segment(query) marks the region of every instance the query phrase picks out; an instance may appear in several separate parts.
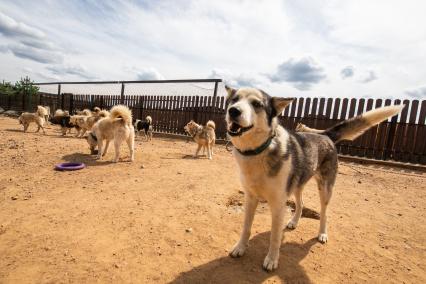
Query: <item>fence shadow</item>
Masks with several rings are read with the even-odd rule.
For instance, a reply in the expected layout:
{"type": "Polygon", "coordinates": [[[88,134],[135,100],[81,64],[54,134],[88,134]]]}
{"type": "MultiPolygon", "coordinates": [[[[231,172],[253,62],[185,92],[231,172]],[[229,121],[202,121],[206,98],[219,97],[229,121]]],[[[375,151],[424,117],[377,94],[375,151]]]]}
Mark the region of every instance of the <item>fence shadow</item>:
{"type": "Polygon", "coordinates": [[[272,272],[263,271],[261,267],[264,258],[267,252],[269,241],[269,231],[255,236],[250,240],[250,246],[246,254],[240,258],[234,259],[227,256],[216,259],[202,265],[195,267],[189,271],[181,273],[177,278],[170,282],[174,284],[183,283],[262,283],[272,276],[276,276],[286,283],[312,283],[301,264],[300,263],[309,253],[312,246],[316,244],[320,245],[315,237],[302,244],[296,243],[283,243],[281,249],[280,263],[278,269],[272,272]]]}

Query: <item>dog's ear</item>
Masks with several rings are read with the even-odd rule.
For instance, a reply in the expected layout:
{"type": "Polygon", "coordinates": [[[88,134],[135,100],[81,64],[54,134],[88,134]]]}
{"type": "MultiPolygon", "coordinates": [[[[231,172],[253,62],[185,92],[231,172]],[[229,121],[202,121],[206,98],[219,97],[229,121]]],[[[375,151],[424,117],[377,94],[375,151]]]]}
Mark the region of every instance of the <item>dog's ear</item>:
{"type": "Polygon", "coordinates": [[[293,98],[274,97],[272,97],[271,100],[272,107],[274,108],[276,117],[277,116],[280,115],[285,108],[295,99],[293,98]]]}
{"type": "Polygon", "coordinates": [[[226,102],[227,101],[233,96],[236,94],[237,90],[230,87],[226,85],[225,84],[225,88],[228,94],[226,98],[226,102]]]}

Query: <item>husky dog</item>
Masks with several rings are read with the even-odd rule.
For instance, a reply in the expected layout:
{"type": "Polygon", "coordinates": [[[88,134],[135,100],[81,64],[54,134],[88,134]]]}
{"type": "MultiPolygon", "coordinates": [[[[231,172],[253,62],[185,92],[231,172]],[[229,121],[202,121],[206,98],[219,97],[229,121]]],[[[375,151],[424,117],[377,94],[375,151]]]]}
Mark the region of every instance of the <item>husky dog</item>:
{"type": "Polygon", "coordinates": [[[25,112],[20,115],[18,119],[19,119],[19,123],[23,125],[24,127],[24,132],[26,132],[31,122],[35,122],[39,128],[35,131],[38,132],[41,128],[43,132],[43,134],[46,134],[43,126],[46,120],[45,119],[48,114],[47,110],[42,106],[38,105],[36,113],[31,113],[25,112]]]}
{"type": "Polygon", "coordinates": [[[195,153],[194,157],[197,157],[202,146],[204,151],[207,147],[207,154],[209,159],[212,160],[213,151],[213,147],[215,143],[216,138],[215,131],[215,123],[211,120],[207,121],[206,126],[199,125],[192,120],[183,128],[194,140],[198,145],[197,149],[195,153]]]}
{"type": "Polygon", "coordinates": [[[359,136],[371,127],[400,112],[404,106],[400,105],[389,106],[373,110],[342,122],[326,130],[321,134],[303,132],[291,133],[278,124],[277,117],[293,99],[289,98],[272,97],[260,90],[252,88],[241,88],[237,90],[226,87],[228,93],[226,117],[227,131],[234,146],[233,153],[239,168],[241,180],[245,193],[245,213],[244,224],[240,239],[231,250],[230,256],[235,257],[243,256],[247,248],[256,207],[259,199],[266,200],[271,210],[272,222],[269,249],[263,263],[263,268],[269,272],[278,266],[280,248],[282,240],[282,232],[285,226],[284,221],[286,201],[289,196],[294,194],[296,207],[294,215],[287,224],[288,228],[292,229],[296,228],[302,213],[302,191],[304,186],[312,176],[317,180],[321,204],[320,221],[318,240],[322,243],[327,242],[328,238],[326,224],[326,212],[331,196],[337,173],[338,162],[335,144],[342,140],[353,140],[359,136]]]}
{"type": "Polygon", "coordinates": [[[298,123],[295,129],[296,132],[308,132],[321,134],[324,133],[324,130],[314,129],[316,128],[311,128],[302,123],[298,123]]]}
{"type": "Polygon", "coordinates": [[[86,138],[92,154],[96,153],[95,148],[98,146],[97,159],[101,159],[107,152],[108,147],[111,140],[114,140],[115,154],[114,162],[118,162],[120,146],[124,140],[127,142],[130,152],[130,160],[134,161],[134,139],[135,137],[134,128],[132,124],[132,114],[129,108],[123,105],[117,105],[112,108],[109,117],[103,118],[96,122],[86,138]],[[105,148],[103,148],[103,141],[106,140],[105,148]]]}
{"type": "Polygon", "coordinates": [[[62,134],[64,136],[66,135],[67,131],[70,132],[70,130],[74,127],[79,131],[80,129],[78,125],[73,125],[70,121],[70,116],[68,111],[64,111],[58,108],[55,112],[53,117],[49,118],[49,122],[52,124],[56,125],[60,125],[62,134]]]}
{"type": "Polygon", "coordinates": [[[86,132],[87,131],[91,130],[93,126],[96,122],[102,118],[108,117],[110,113],[106,110],[102,110],[97,112],[98,113],[93,113],[88,110],[83,111],[79,113],[85,113],[85,111],[89,111],[90,115],[73,115],[70,120],[71,124],[78,126],[77,133],[75,137],[83,137],[86,132]]]}
{"type": "Polygon", "coordinates": [[[152,126],[152,120],[151,116],[147,116],[144,121],[137,119],[134,124],[135,131],[139,133],[142,129],[145,136],[146,141],[148,141],[152,140],[153,129],[152,126]]]}

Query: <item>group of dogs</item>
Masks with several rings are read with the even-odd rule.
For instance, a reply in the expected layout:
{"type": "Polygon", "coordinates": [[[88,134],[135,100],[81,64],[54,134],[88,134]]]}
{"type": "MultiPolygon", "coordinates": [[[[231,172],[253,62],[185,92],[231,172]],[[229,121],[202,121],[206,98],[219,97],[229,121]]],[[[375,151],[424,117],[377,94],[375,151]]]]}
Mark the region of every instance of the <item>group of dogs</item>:
{"type": "MultiPolygon", "coordinates": [[[[279,255],[284,228],[295,229],[301,217],[303,205],[302,198],[302,191],[307,182],[313,177],[317,182],[321,206],[318,239],[322,244],[328,241],[327,226],[327,207],[330,201],[337,174],[338,158],[335,144],[343,140],[354,140],[370,128],[397,114],[403,109],[404,105],[388,106],[376,109],[346,120],[324,130],[315,129],[299,124],[296,132],[286,129],[278,123],[278,117],[293,100],[292,98],[272,97],[260,89],[252,88],[242,88],[236,89],[226,86],[227,96],[226,120],[227,134],[234,146],[233,154],[238,166],[245,197],[244,208],[244,223],[240,238],[230,252],[230,257],[239,257],[245,254],[247,249],[256,208],[260,200],[267,200],[271,211],[272,221],[269,248],[262,267],[268,271],[276,269],[278,265],[279,255]],[[285,224],[286,201],[292,194],[295,198],[295,213],[289,221],[285,224]]],[[[98,147],[98,158],[105,153],[110,140],[114,140],[117,161],[118,146],[124,139],[128,142],[133,160],[134,127],[131,122],[131,112],[126,106],[114,106],[106,117],[100,118],[101,111],[86,115],[86,124],[90,126],[89,118],[95,117],[87,139],[91,149],[98,147]],[[104,151],[102,149],[102,140],[107,140],[104,151]]],[[[184,128],[194,139],[198,145],[195,155],[199,154],[200,148],[207,149],[208,159],[212,158],[215,141],[215,124],[211,120],[204,126],[191,121],[184,128]]],[[[26,131],[29,122],[35,121],[43,131],[42,122],[46,114],[40,106],[35,114],[22,114],[20,120],[26,131]]],[[[63,127],[78,125],[82,129],[89,129],[69,118],[68,122],[63,123],[64,114],[57,122],[63,127]]]]}
{"type": "Polygon", "coordinates": [[[35,113],[24,112],[19,117],[19,123],[24,126],[24,133],[28,130],[30,123],[35,122],[38,128],[36,132],[41,129],[45,133],[44,127],[47,121],[54,125],[59,125],[63,136],[75,129],[76,133],[75,137],[85,137],[90,149],[91,154],[97,154],[97,159],[101,159],[107,152],[110,142],[114,140],[115,152],[115,156],[113,160],[116,163],[119,159],[119,153],[120,145],[125,141],[129,147],[130,155],[130,160],[134,161],[134,147],[135,133],[143,133],[147,141],[152,140],[153,127],[152,126],[152,117],[146,116],[145,121],[137,120],[132,121],[132,115],[131,111],[127,106],[121,105],[113,106],[110,111],[96,107],[92,110],[86,109],[79,111],[72,115],[67,111],[58,109],[50,116],[50,108],[45,106],[38,106],[35,113]],[[89,135],[85,136],[86,132],[89,135]]]}

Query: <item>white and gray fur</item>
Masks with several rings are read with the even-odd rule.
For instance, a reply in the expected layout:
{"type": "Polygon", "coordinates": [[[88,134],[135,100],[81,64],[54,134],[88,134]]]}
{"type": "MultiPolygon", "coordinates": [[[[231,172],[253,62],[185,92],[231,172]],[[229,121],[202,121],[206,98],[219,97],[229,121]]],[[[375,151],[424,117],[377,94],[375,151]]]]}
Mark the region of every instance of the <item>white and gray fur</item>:
{"type": "Polygon", "coordinates": [[[291,229],[296,228],[302,213],[302,192],[305,185],[313,176],[318,185],[321,207],[318,240],[322,243],[327,242],[328,238],[326,223],[327,219],[326,211],[330,200],[337,173],[338,164],[337,153],[335,143],[342,140],[353,140],[371,127],[379,123],[385,119],[398,113],[404,106],[390,106],[374,110],[340,123],[335,126],[325,130],[323,134],[303,132],[297,133],[287,130],[278,124],[277,117],[293,99],[287,98],[272,97],[260,90],[252,88],[242,88],[237,90],[227,87],[228,92],[226,120],[228,132],[235,147],[233,154],[240,170],[240,177],[245,193],[245,213],[244,224],[240,239],[235,245],[229,254],[233,257],[238,257],[244,254],[248,245],[252,223],[257,205],[259,200],[266,200],[270,207],[272,218],[272,224],[269,249],[263,263],[263,268],[269,271],[274,269],[278,266],[279,252],[282,240],[282,231],[285,226],[291,229]],[[294,193],[297,210],[286,226],[284,222],[287,198],[294,193]],[[248,154],[262,145],[268,145],[262,152],[249,155],[248,154]],[[264,144],[270,139],[270,144],[264,144]]]}

